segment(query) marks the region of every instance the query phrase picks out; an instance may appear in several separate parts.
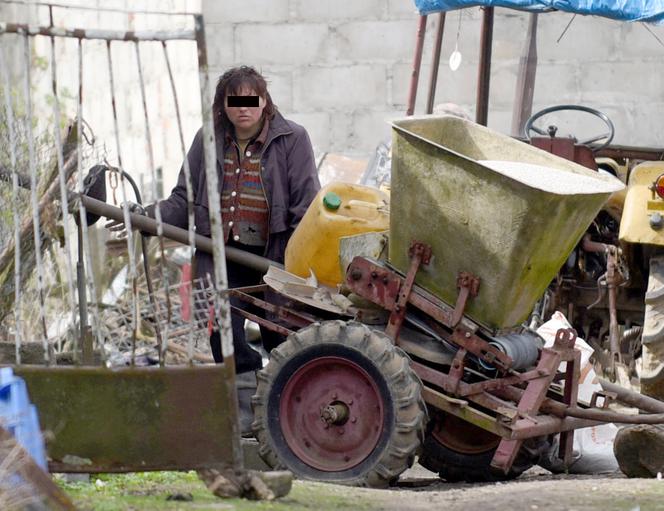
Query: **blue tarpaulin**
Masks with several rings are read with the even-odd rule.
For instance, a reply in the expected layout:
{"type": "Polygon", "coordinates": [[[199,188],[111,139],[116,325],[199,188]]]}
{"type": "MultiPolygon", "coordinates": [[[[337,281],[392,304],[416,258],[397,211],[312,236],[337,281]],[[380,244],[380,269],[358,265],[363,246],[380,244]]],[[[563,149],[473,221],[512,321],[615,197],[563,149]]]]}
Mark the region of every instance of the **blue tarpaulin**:
{"type": "Polygon", "coordinates": [[[487,6],[502,7],[533,12],[543,12],[556,10],[579,14],[600,16],[623,21],[638,21],[664,25],[664,0],[483,0],[414,0],[416,6],[422,15],[442,11],[446,11],[475,6],[487,6]]]}

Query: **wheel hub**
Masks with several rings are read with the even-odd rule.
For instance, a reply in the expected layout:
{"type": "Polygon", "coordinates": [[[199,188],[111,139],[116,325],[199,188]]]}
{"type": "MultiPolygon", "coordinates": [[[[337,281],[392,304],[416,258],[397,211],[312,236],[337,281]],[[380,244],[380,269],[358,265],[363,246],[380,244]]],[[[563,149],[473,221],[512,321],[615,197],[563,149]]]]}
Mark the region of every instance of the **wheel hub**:
{"type": "Polygon", "coordinates": [[[299,368],[290,378],[284,387],[280,402],[279,419],[284,439],[292,451],[301,461],[318,470],[334,472],[347,470],[359,464],[369,456],[377,445],[383,431],[384,403],[377,385],[364,369],[353,361],[341,357],[327,356],[309,361],[299,368]]]}

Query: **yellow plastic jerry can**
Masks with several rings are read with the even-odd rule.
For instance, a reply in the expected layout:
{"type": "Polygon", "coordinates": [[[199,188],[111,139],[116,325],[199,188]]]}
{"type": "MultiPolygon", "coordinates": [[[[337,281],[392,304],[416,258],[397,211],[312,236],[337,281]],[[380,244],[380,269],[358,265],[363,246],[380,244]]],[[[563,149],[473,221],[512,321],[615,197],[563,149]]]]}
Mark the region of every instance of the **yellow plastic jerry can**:
{"type": "Polygon", "coordinates": [[[368,232],[383,231],[389,229],[389,197],[381,191],[371,187],[346,183],[331,183],[321,189],[313,201],[290,239],[285,252],[285,271],[304,277],[310,277],[310,270],[313,271],[319,283],[332,287],[342,282],[344,278],[341,270],[339,256],[339,238],[368,232]]]}

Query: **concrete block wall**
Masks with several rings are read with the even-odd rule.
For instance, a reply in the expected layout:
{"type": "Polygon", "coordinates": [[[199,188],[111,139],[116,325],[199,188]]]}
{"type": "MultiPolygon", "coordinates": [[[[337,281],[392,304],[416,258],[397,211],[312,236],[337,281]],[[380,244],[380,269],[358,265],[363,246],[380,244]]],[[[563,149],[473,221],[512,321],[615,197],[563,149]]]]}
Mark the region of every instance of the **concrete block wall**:
{"type": "MultiPolygon", "coordinates": [[[[412,0],[202,0],[202,11],[205,17],[212,75],[218,75],[231,66],[241,64],[255,65],[268,78],[272,96],[283,113],[306,126],[318,151],[368,154],[390,130],[386,120],[405,113],[418,19],[412,0]]],[[[580,103],[605,111],[616,124],[617,143],[664,146],[664,139],[655,127],[664,114],[664,48],[641,24],[626,24],[598,18],[577,16],[558,43],[560,37],[572,16],[563,12],[539,16],[538,41],[539,65],[535,91],[534,110],[555,104],[580,103]]],[[[479,8],[447,13],[436,101],[460,103],[474,118],[481,17],[479,8]],[[456,44],[463,58],[460,68],[453,73],[446,64],[456,44]]],[[[528,23],[528,14],[498,8],[495,21],[489,126],[509,133],[519,59],[528,23]]],[[[437,16],[429,16],[416,112],[423,113],[437,16]]],[[[590,119],[573,116],[552,119],[565,131],[593,135],[604,128],[590,119]]],[[[663,41],[663,27],[649,27],[663,41]]]]}

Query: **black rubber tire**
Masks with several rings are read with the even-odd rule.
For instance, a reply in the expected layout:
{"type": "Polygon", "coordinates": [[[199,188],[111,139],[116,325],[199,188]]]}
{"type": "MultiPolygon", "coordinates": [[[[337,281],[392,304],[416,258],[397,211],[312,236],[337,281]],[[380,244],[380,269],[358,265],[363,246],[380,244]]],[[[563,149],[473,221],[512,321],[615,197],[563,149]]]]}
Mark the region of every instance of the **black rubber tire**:
{"type": "Polygon", "coordinates": [[[545,438],[527,439],[523,444],[510,470],[507,474],[497,472],[489,468],[496,448],[479,453],[471,454],[458,452],[440,443],[430,432],[434,424],[433,420],[429,426],[418,463],[428,470],[439,474],[440,478],[448,482],[490,482],[505,481],[517,478],[524,472],[538,463],[549,443],[545,438]]]}
{"type": "Polygon", "coordinates": [[[271,352],[269,364],[258,373],[257,393],[252,400],[255,417],[253,431],[259,443],[259,454],[271,468],[291,470],[298,478],[369,487],[385,487],[395,482],[400,474],[412,465],[421,448],[427,421],[427,410],[421,395],[421,381],[410,368],[408,356],[382,332],[371,329],[362,323],[336,320],[312,324],[290,335],[286,341],[271,352]],[[371,377],[379,388],[385,410],[384,427],[377,444],[369,456],[356,466],[344,471],[330,472],[315,469],[298,458],[285,441],[279,422],[279,406],[282,389],[297,368],[312,360],[329,355],[344,357],[361,366],[371,377]]]}

